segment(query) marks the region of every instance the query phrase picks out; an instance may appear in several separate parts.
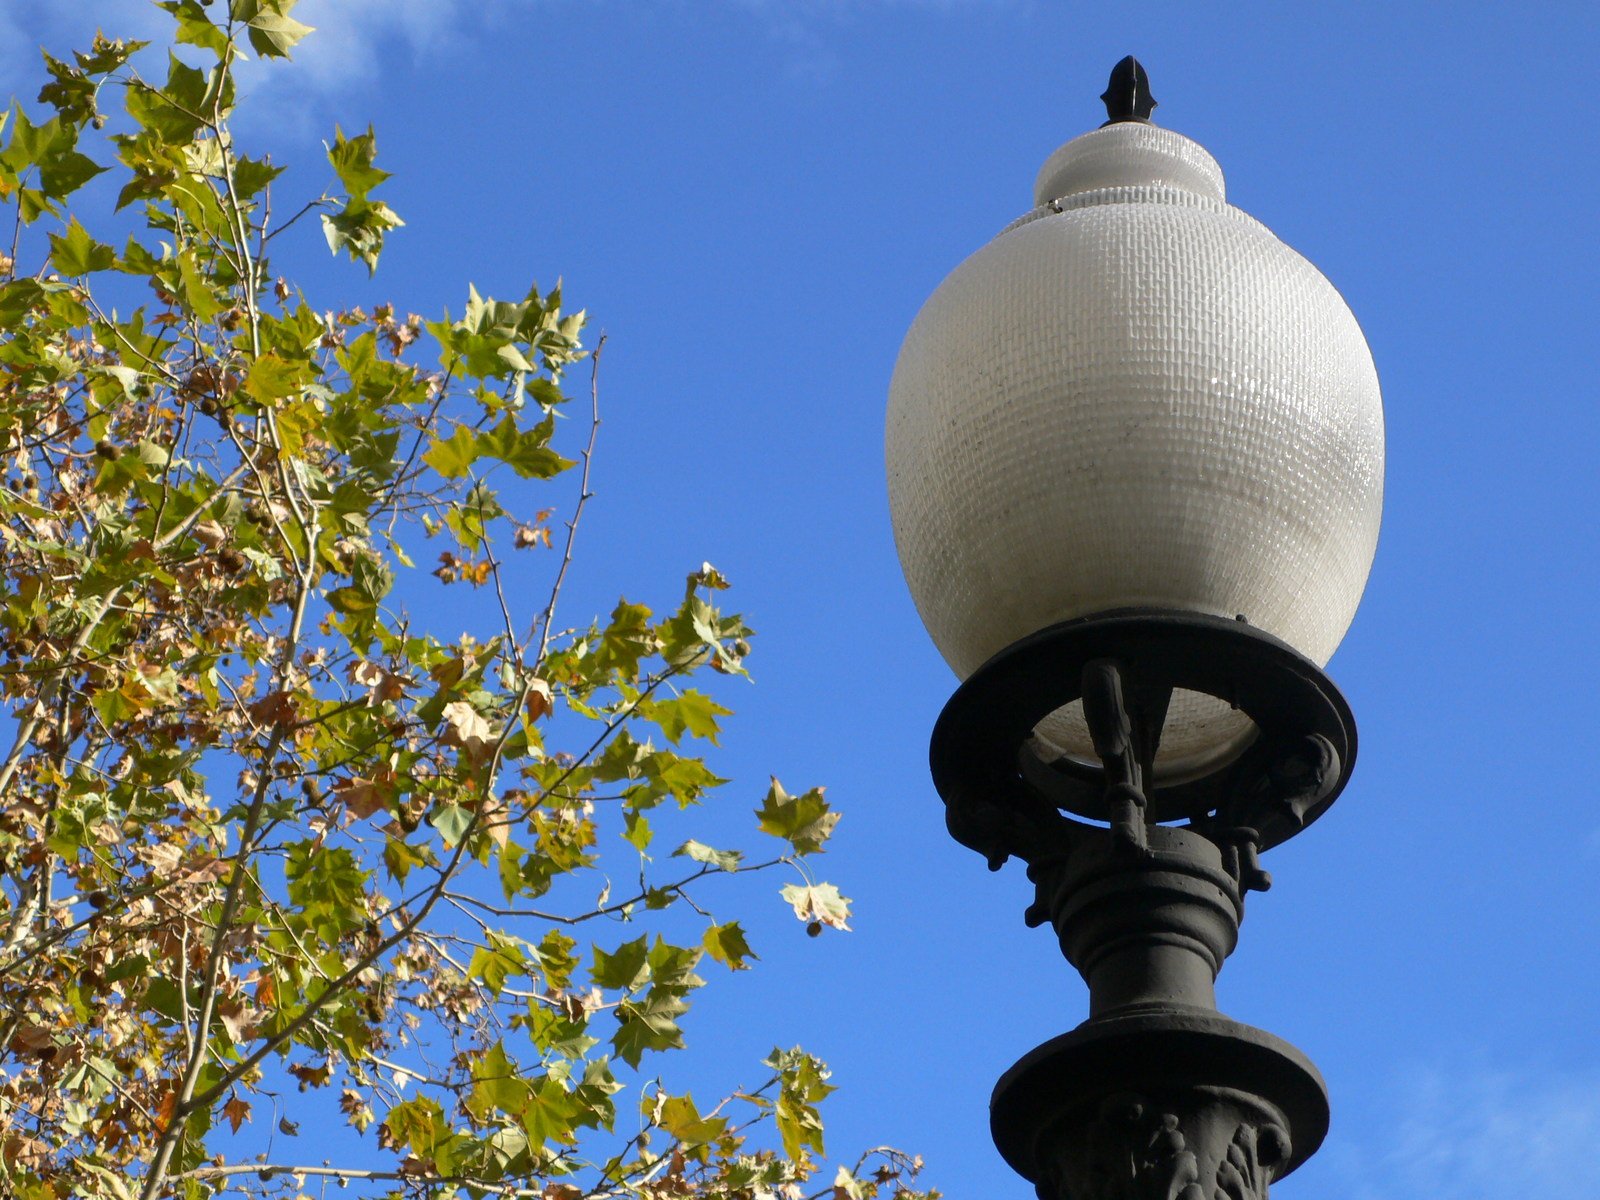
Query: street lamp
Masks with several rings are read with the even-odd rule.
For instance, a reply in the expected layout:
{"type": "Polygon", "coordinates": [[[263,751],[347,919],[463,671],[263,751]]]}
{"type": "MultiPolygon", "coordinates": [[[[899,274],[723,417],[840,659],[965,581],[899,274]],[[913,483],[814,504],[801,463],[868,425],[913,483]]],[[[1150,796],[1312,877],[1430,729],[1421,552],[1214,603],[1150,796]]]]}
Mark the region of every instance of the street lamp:
{"type": "Polygon", "coordinates": [[[1257,1200],[1320,1145],[1329,1121],[1325,1087],[1315,1067],[1290,1044],[1218,1013],[1213,981],[1236,942],[1245,893],[1271,885],[1259,855],[1307,827],[1338,797],[1355,759],[1356,733],[1349,707],[1322,669],[1350,623],[1372,562],[1382,503],[1383,429],[1380,390],[1367,344],[1343,299],[1313,266],[1225,199],[1221,169],[1198,143],[1148,122],[1154,104],[1144,70],[1130,57],[1115,68],[1105,99],[1110,121],[1057,149],[1038,173],[1034,208],[954,270],[922,308],[903,344],[891,383],[886,459],[896,541],[907,581],[930,636],[963,681],[935,724],[930,760],[952,835],[998,866],[1021,857],[1037,890],[1026,920],[1049,925],[1090,988],[1089,1019],[1018,1061],[995,1088],[991,1127],[1002,1156],[1048,1200],[1257,1200]]]}

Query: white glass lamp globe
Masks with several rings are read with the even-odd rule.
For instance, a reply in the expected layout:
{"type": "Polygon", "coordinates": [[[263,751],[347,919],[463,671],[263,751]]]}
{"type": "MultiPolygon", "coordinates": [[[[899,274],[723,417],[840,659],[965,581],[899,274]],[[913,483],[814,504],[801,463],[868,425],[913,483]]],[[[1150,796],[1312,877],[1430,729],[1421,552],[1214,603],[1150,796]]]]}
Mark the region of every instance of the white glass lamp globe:
{"type": "MultiPolygon", "coordinates": [[[[1323,665],[1352,620],[1374,555],[1382,503],[1384,440],[1380,391],[1370,351],[1350,309],[1319,271],[1250,216],[1225,203],[1222,171],[1202,146],[1170,130],[1130,120],[1105,126],[1061,146],[1038,173],[1034,208],[953,271],[919,312],[901,348],[890,389],[886,444],[892,522],[902,566],[919,613],[942,654],[962,679],[1009,644],[1061,620],[1145,605],[1245,619],[1323,665]]],[[[1201,774],[1246,746],[1255,732],[1248,718],[1210,697],[1175,695],[1155,767],[1158,782],[1201,774]]],[[[1093,761],[1076,704],[1044,719],[1035,733],[1062,753],[1093,761]]]]}

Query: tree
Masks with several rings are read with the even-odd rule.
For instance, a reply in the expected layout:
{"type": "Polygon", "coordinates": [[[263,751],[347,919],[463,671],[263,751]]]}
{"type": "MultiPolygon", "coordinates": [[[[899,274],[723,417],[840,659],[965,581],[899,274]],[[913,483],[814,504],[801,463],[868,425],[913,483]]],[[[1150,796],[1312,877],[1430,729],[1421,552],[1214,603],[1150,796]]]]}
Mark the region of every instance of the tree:
{"type": "Polygon", "coordinates": [[[713,695],[717,677],[744,675],[750,629],[717,606],[728,581],[705,564],[665,614],[623,599],[605,621],[565,628],[560,604],[583,514],[599,418],[599,349],[583,350],[584,313],[568,311],[559,288],[504,302],[469,291],[463,315],[426,321],[393,307],[322,309],[269,266],[281,238],[322,231],[331,249],[373,269],[399,217],[383,202],[374,133],[336,134],[327,156],[338,187],[293,210],[272,194],[283,167],[234,141],[235,67],[248,56],[282,60],[310,30],[291,16],[293,0],[163,0],[175,43],[166,49],[99,36],[87,51],[44,61],[49,77],[33,110],[16,104],[1,124],[0,201],[14,210],[12,248],[0,263],[0,437],[4,445],[0,675],[11,717],[0,790],[0,1180],[20,1200],[311,1193],[333,1181],[363,1194],[580,1197],[879,1195],[913,1199],[918,1161],[881,1149],[819,1180],[826,1068],[800,1049],[773,1051],[755,1085],[707,1108],[651,1079],[654,1057],[683,1047],[680,1020],[707,972],[745,969],[755,957],[739,922],[711,914],[704,880],[786,870],[783,895],[811,933],[847,926],[848,902],[810,870],[838,819],[819,788],[791,796],[774,780],[755,816],[766,856],[687,839],[669,853],[652,841],[651,810],[727,802],[696,744],[715,741],[728,710],[713,695]],[[284,1088],[335,1101],[350,1130],[330,1163],[251,1155],[275,1120],[281,1148],[297,1129],[273,1098],[284,1088]],[[430,587],[492,595],[493,621],[465,632],[406,611],[430,587]],[[507,555],[544,556],[549,585],[523,612],[502,578],[507,555]],[[631,854],[638,887],[594,900],[609,845],[631,854]],[[558,412],[580,411],[574,458],[555,448],[558,412]]]}

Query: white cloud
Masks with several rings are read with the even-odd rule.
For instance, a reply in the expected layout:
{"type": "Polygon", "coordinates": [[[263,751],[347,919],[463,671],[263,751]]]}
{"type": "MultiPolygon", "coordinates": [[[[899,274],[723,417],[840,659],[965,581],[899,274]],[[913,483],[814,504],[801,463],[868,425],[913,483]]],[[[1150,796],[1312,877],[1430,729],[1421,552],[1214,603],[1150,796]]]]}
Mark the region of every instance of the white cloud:
{"type": "Polygon", "coordinates": [[[502,0],[423,0],[303,0],[294,11],[295,17],[318,30],[295,50],[291,67],[284,74],[296,88],[308,87],[322,94],[335,94],[372,81],[379,75],[381,56],[399,50],[417,61],[459,48],[491,28],[508,5],[502,0]]]}
{"type": "MultiPolygon", "coordinates": [[[[549,0],[300,0],[293,16],[318,30],[296,50],[290,64],[247,64],[240,72],[241,84],[271,98],[277,120],[301,127],[315,114],[319,128],[327,114],[313,112],[326,101],[356,95],[379,79],[385,62],[403,54],[414,65],[453,55],[488,37],[515,31],[549,0]]],[[[664,8],[701,19],[708,8],[744,14],[780,46],[791,75],[822,80],[836,71],[838,59],[833,47],[861,14],[886,10],[906,13],[979,9],[1028,10],[1036,0],[591,0],[625,19],[630,10],[664,8]]],[[[36,75],[38,46],[47,45],[57,53],[87,44],[97,27],[114,37],[162,38],[170,19],[148,0],[5,0],[0,6],[0,72],[12,80],[36,75]]]]}
{"type": "MultiPolygon", "coordinates": [[[[82,3],[64,3],[59,0],[7,0],[0,14],[0,74],[15,87],[20,80],[33,80],[41,76],[39,51],[42,46],[58,57],[66,57],[72,48],[87,48],[98,28],[111,37],[146,39],[160,36],[170,20],[147,0],[88,0],[82,3]]],[[[34,95],[30,92],[21,98],[31,102],[34,95]]]]}
{"type": "Polygon", "coordinates": [[[1462,1200],[1497,1200],[1501,1197],[1537,1197],[1541,1200],[1592,1200],[1596,1186],[1582,1156],[1600,1140],[1600,1077],[1539,1077],[1464,1067],[1413,1071],[1400,1079],[1394,1089],[1391,1128],[1380,1143],[1365,1145],[1335,1137],[1323,1148],[1346,1200],[1412,1200],[1424,1196],[1458,1197],[1462,1200]]]}
{"type": "MultiPolygon", "coordinates": [[[[235,126],[246,139],[268,133],[280,141],[322,140],[337,121],[356,129],[378,115],[362,105],[376,100],[385,69],[427,70],[433,64],[471,87],[472,47],[494,37],[523,38],[536,47],[536,12],[559,5],[587,4],[622,22],[648,10],[664,10],[685,20],[704,21],[709,10],[721,19],[741,19],[772,46],[775,67],[803,86],[825,85],[837,76],[843,61],[838,48],[854,36],[858,21],[871,14],[912,14],[988,10],[1027,13],[1037,0],[299,0],[293,16],[317,30],[296,48],[289,62],[242,61],[235,72],[241,91],[254,102],[242,106],[235,126]]],[[[24,103],[33,101],[41,75],[37,50],[43,45],[59,56],[88,45],[97,28],[111,36],[154,41],[160,47],[170,37],[171,19],[149,0],[0,0],[0,78],[12,81],[24,103]]],[[[149,75],[163,75],[166,65],[147,56],[134,65],[149,75]]],[[[218,12],[228,0],[214,0],[218,12]]]]}
{"type": "Polygon", "coordinates": [[[241,109],[240,131],[248,133],[252,125],[269,122],[275,135],[324,137],[335,120],[347,116],[346,125],[366,123],[350,116],[342,102],[361,97],[380,82],[385,65],[403,61],[409,67],[450,56],[485,36],[511,4],[508,0],[318,0],[300,0],[293,16],[316,30],[295,48],[289,61],[243,63],[237,73],[241,89],[258,101],[241,109]]]}
{"type": "MultiPolygon", "coordinates": [[[[358,94],[379,79],[384,64],[404,55],[414,64],[458,49],[487,34],[502,13],[544,2],[542,0],[334,0],[300,0],[293,16],[316,29],[294,52],[290,62],[242,62],[236,71],[241,88],[266,102],[245,108],[244,125],[270,120],[277,132],[320,135],[329,120],[329,102],[358,94]]],[[[163,42],[171,36],[171,18],[146,0],[0,0],[0,76],[19,86],[19,99],[31,103],[42,75],[38,54],[41,45],[59,57],[88,45],[98,28],[109,36],[163,42]]],[[[136,60],[136,66],[150,74],[164,73],[164,64],[136,60]]]]}
{"type": "MultiPolygon", "coordinates": [[[[397,51],[419,58],[459,45],[486,30],[513,0],[306,0],[301,0],[293,16],[318,30],[295,52],[292,63],[272,73],[266,86],[303,97],[339,94],[372,81],[379,72],[381,56],[397,51]]],[[[166,37],[172,20],[147,0],[7,0],[0,14],[0,66],[11,79],[36,73],[38,47],[44,45],[58,55],[88,44],[97,28],[110,36],[149,39],[166,37]]]]}

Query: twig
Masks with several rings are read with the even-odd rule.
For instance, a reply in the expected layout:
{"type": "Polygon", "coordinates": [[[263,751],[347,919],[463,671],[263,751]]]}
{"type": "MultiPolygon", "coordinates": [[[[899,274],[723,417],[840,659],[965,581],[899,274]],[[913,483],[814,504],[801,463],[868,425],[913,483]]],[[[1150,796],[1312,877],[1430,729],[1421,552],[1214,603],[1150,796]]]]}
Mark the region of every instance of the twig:
{"type": "Polygon", "coordinates": [[[573,555],[576,533],[587,502],[591,498],[590,485],[591,464],[600,424],[598,393],[598,371],[607,335],[602,334],[591,356],[591,423],[587,443],[581,455],[583,465],[580,478],[580,494],[571,520],[566,523],[567,533],[561,562],[547,604],[537,623],[539,646],[531,665],[535,672],[539,671],[547,652],[558,601],[573,555]]]}

